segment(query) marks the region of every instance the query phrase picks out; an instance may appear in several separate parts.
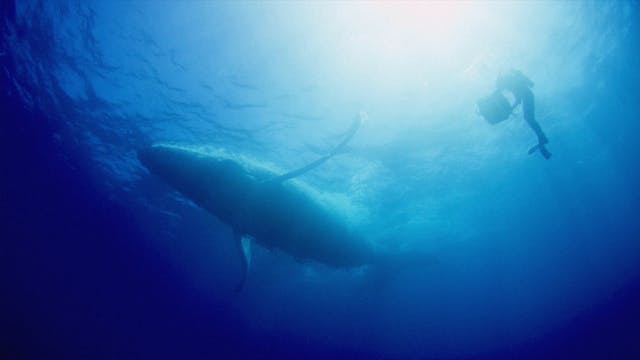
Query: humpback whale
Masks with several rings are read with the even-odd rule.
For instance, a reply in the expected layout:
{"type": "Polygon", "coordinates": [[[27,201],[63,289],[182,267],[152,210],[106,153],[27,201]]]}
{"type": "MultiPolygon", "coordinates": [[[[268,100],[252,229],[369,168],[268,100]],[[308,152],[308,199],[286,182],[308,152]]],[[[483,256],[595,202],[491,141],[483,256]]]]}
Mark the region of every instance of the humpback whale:
{"type": "Polygon", "coordinates": [[[382,253],[378,247],[358,233],[331,203],[300,181],[292,179],[322,164],[336,154],[350,141],[362,122],[362,116],[354,122],[346,137],[333,151],[306,166],[282,175],[241,157],[222,151],[212,153],[181,146],[156,144],[138,151],[138,159],[149,171],[162,179],[172,187],[229,226],[233,231],[243,268],[242,280],[237,290],[243,287],[250,261],[251,242],[270,248],[278,249],[300,260],[310,260],[338,268],[348,268],[379,263],[382,253]]]}

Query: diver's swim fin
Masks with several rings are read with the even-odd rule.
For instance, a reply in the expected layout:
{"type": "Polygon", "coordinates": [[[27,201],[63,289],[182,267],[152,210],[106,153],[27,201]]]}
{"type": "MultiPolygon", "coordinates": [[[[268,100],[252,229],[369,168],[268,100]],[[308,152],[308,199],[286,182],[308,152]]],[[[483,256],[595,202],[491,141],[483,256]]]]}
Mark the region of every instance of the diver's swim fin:
{"type": "Polygon", "coordinates": [[[532,154],[538,150],[539,150],[542,156],[546,159],[552,158],[551,157],[552,155],[544,145],[544,144],[539,143],[529,149],[528,152],[529,155],[532,154]]]}

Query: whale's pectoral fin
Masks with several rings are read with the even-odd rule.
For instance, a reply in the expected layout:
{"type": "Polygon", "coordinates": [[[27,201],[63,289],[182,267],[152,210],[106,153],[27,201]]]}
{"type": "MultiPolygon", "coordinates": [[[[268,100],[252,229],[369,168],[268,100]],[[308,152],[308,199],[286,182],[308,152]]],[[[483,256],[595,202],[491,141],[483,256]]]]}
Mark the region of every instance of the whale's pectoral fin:
{"type": "Polygon", "coordinates": [[[236,244],[239,256],[241,260],[241,276],[240,281],[237,286],[235,290],[239,292],[243,289],[248,273],[251,261],[251,237],[241,235],[240,233],[234,232],[234,240],[236,244]]]}
{"type": "Polygon", "coordinates": [[[313,162],[293,171],[284,174],[269,180],[270,182],[279,183],[297,177],[319,166],[337,154],[349,143],[361,126],[367,117],[367,113],[361,112],[354,120],[345,135],[342,141],[333,149],[329,153],[313,162]]]}

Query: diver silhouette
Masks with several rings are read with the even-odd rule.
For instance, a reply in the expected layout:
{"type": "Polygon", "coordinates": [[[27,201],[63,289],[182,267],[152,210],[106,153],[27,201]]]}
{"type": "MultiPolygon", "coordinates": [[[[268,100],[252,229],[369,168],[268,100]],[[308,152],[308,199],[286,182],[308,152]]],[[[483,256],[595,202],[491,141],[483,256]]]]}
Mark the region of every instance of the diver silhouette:
{"type": "Polygon", "coordinates": [[[508,118],[516,107],[521,104],[523,108],[523,115],[524,119],[537,136],[538,140],[538,144],[529,149],[529,155],[538,150],[545,159],[551,158],[551,153],[547,150],[545,145],[549,142],[548,139],[535,119],[535,114],[534,95],[531,89],[535,83],[531,80],[520,71],[512,69],[506,73],[499,75],[496,81],[496,89],[494,93],[478,101],[479,111],[492,125],[508,118]],[[503,90],[511,93],[515,100],[513,104],[510,104],[503,94],[503,90]]]}

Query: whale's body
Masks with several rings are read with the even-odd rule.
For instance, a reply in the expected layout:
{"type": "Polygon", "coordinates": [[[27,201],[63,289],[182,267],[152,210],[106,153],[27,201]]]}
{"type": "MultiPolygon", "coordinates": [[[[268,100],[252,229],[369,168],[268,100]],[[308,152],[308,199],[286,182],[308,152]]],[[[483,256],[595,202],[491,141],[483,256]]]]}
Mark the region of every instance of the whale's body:
{"type": "Polygon", "coordinates": [[[300,260],[312,260],[334,267],[355,267],[375,263],[379,256],[375,247],[352,228],[348,221],[327,201],[295,181],[281,181],[277,173],[221,153],[216,155],[186,148],[168,145],[155,145],[139,151],[139,159],[149,170],[198,205],[231,227],[239,242],[244,237],[253,239],[256,243],[269,248],[276,248],[300,260]]]}

